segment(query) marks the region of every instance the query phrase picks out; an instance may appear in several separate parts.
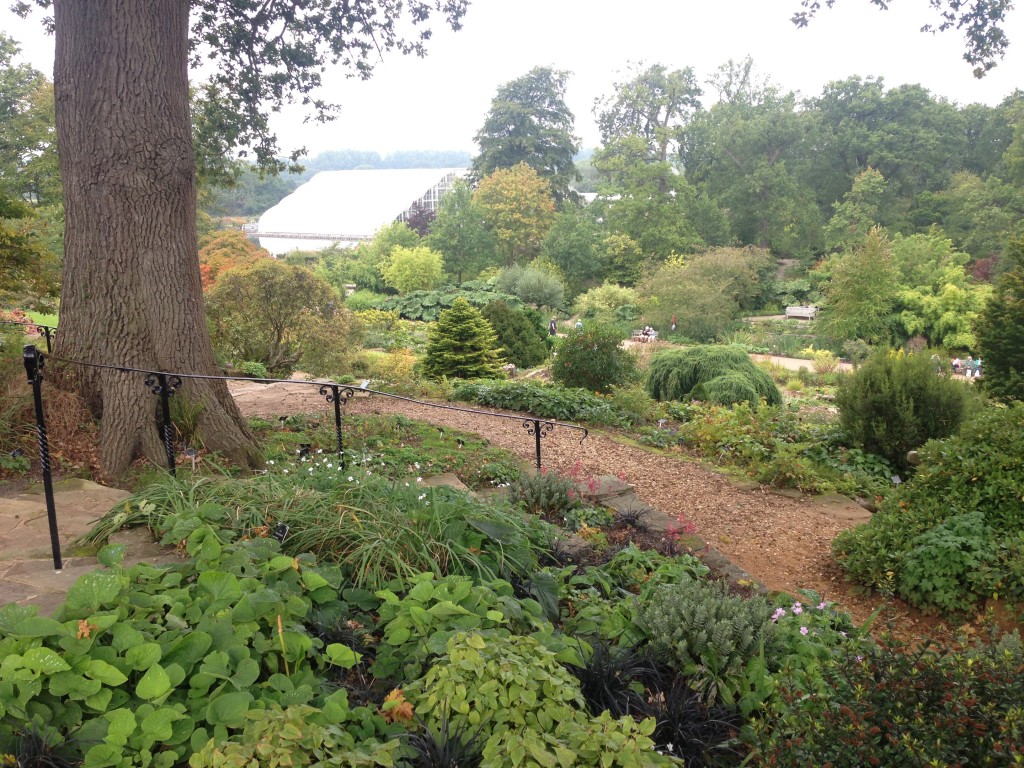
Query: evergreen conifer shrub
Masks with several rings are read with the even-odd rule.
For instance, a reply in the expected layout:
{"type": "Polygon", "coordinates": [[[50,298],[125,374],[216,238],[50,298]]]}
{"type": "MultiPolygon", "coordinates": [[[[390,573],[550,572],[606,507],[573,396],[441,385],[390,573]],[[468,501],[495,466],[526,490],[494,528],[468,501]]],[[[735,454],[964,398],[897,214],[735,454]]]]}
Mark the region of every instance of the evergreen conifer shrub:
{"type": "Polygon", "coordinates": [[[500,377],[502,361],[499,355],[498,340],[494,330],[478,309],[471,306],[465,299],[460,297],[454,301],[450,309],[442,311],[437,320],[430,328],[427,350],[423,368],[428,377],[437,378],[444,376],[463,379],[500,377]]]}
{"type": "Polygon", "coordinates": [[[651,396],[659,400],[701,400],[724,405],[749,401],[755,408],[762,398],[770,405],[779,405],[783,402],[781,394],[769,375],[754,364],[744,349],[738,346],[709,345],[680,350],[667,350],[652,357],[648,373],[647,388],[651,396]]]}
{"type": "Polygon", "coordinates": [[[537,325],[525,311],[512,309],[503,301],[496,301],[487,305],[482,311],[483,317],[491,324],[504,351],[504,357],[518,368],[530,368],[540,365],[547,358],[549,350],[545,341],[545,330],[537,325]]]}
{"type": "Polygon", "coordinates": [[[952,379],[950,375],[939,372],[928,354],[908,354],[901,351],[884,351],[877,354],[843,381],[837,393],[836,400],[842,426],[855,446],[884,457],[901,469],[908,469],[907,452],[919,447],[929,440],[948,437],[958,430],[964,417],[968,399],[968,392],[964,383],[952,379]]]}

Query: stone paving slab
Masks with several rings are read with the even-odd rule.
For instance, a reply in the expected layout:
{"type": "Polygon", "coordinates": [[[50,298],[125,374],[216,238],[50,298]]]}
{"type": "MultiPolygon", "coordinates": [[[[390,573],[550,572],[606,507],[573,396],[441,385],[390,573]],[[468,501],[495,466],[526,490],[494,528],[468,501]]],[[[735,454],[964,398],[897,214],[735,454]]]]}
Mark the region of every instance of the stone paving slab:
{"type": "MultiPolygon", "coordinates": [[[[54,483],[54,501],[63,560],[61,571],[54,571],[43,487],[34,486],[13,496],[0,499],[0,604],[14,603],[36,605],[44,616],[50,614],[63,602],[68,588],[81,576],[101,566],[94,556],[71,556],[74,542],[90,530],[95,522],[107,512],[130,496],[126,491],[105,487],[87,480],[73,479],[54,483]]],[[[117,535],[114,542],[126,544],[125,566],[145,561],[154,564],[180,562],[180,558],[168,549],[155,543],[146,528],[117,535]]]]}

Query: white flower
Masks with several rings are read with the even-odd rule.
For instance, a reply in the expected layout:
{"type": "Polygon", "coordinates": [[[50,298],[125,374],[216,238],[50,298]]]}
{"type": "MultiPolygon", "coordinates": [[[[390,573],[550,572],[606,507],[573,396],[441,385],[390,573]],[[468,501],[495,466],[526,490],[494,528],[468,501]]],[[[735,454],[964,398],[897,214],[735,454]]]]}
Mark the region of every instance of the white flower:
{"type": "Polygon", "coordinates": [[[426,496],[426,494],[425,493],[418,496],[418,500],[423,500],[426,496]]]}
{"type": "Polygon", "coordinates": [[[351,482],[354,480],[353,476],[348,476],[348,481],[351,482]]]}
{"type": "Polygon", "coordinates": [[[317,454],[321,454],[323,453],[323,449],[317,449],[317,454]]]}
{"type": "Polygon", "coordinates": [[[417,477],[416,480],[417,483],[421,483],[423,479],[422,477],[417,477]]]}
{"type": "Polygon", "coordinates": [[[272,465],[276,464],[275,463],[273,460],[269,460],[265,463],[272,465]]]}
{"type": "Polygon", "coordinates": [[[288,474],[289,472],[289,470],[288,469],[284,469],[283,472],[284,474],[288,474]]]}

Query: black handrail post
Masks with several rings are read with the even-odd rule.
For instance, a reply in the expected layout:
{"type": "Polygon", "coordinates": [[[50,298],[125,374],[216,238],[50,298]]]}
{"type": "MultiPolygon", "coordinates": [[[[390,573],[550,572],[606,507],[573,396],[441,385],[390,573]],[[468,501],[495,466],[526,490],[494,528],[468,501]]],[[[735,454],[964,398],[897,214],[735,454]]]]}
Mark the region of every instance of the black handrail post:
{"type": "Polygon", "coordinates": [[[177,376],[168,377],[166,373],[158,372],[147,375],[145,382],[152,392],[160,396],[161,410],[162,434],[167,460],[168,469],[172,477],[176,475],[176,471],[172,428],[170,415],[169,398],[181,384],[181,379],[177,376]]]}
{"type": "Polygon", "coordinates": [[[47,325],[37,326],[37,327],[42,329],[44,337],[45,337],[47,354],[52,354],[52,334],[54,329],[47,325]]]}
{"type": "Polygon", "coordinates": [[[533,422],[535,440],[536,460],[536,466],[539,471],[542,467],[541,448],[541,427],[539,419],[535,419],[533,422]]]}
{"type": "Polygon", "coordinates": [[[62,561],[55,508],[47,433],[44,418],[41,389],[43,360],[34,345],[25,345],[23,349],[23,359],[29,383],[32,385],[38,445],[50,537],[52,555],[55,571],[62,571],[62,561]]]}
{"type": "Polygon", "coordinates": [[[340,385],[331,383],[322,385],[319,390],[328,403],[333,403],[334,407],[337,451],[342,469],[347,469],[347,463],[344,452],[343,437],[343,428],[341,408],[343,397],[346,403],[354,394],[353,388],[346,386],[343,391],[340,385]]]}

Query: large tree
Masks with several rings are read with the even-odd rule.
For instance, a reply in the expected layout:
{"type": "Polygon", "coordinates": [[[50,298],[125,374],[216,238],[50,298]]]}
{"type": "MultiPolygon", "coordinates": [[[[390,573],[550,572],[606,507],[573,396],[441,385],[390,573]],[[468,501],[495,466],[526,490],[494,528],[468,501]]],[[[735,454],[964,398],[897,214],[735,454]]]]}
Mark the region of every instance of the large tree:
{"type": "MultiPolygon", "coordinates": [[[[66,228],[61,325],[56,354],[91,364],[207,374],[218,372],[204,318],[196,237],[196,158],[191,131],[188,63],[207,61],[212,80],[205,92],[216,100],[224,129],[220,149],[245,148],[271,168],[282,166],[268,116],[295,97],[321,115],[330,108],[314,97],[325,65],[334,62],[365,78],[380,51],[392,49],[421,53],[430,31],[421,25],[436,11],[457,28],[467,0],[319,0],[310,3],[202,0],[150,0],[136,4],[108,0],[53,0],[56,53],[54,76],[57,133],[66,207],[66,228]],[[400,30],[415,32],[410,40],[400,30]]],[[[154,398],[147,396],[140,377],[110,368],[76,368],[81,389],[101,419],[99,454],[105,472],[120,474],[140,449],[156,460],[163,452],[154,424],[154,398]]],[[[199,426],[206,446],[238,461],[252,462],[256,453],[251,434],[222,382],[191,380],[185,385],[190,399],[204,403],[199,426]]]]}
{"type": "Polygon", "coordinates": [[[995,292],[987,302],[980,316],[976,331],[983,359],[984,377],[982,381],[986,389],[996,397],[1006,400],[1024,400],[1024,237],[1011,241],[1007,254],[1013,266],[998,281],[995,292]]]}
{"type": "Polygon", "coordinates": [[[525,163],[520,163],[510,168],[497,170],[482,180],[474,194],[474,201],[484,213],[484,221],[494,234],[498,249],[508,267],[518,261],[528,261],[535,257],[554,222],[555,206],[549,183],[530,166],[525,163]]]}
{"type": "Polygon", "coordinates": [[[483,126],[475,137],[481,152],[473,161],[473,172],[479,180],[499,169],[508,169],[520,163],[528,165],[549,182],[555,199],[561,201],[571,196],[570,184],[579,178],[573,159],[579,148],[579,139],[573,134],[574,116],[565,103],[565,89],[569,73],[545,67],[536,67],[527,74],[500,87],[483,126]]]}

